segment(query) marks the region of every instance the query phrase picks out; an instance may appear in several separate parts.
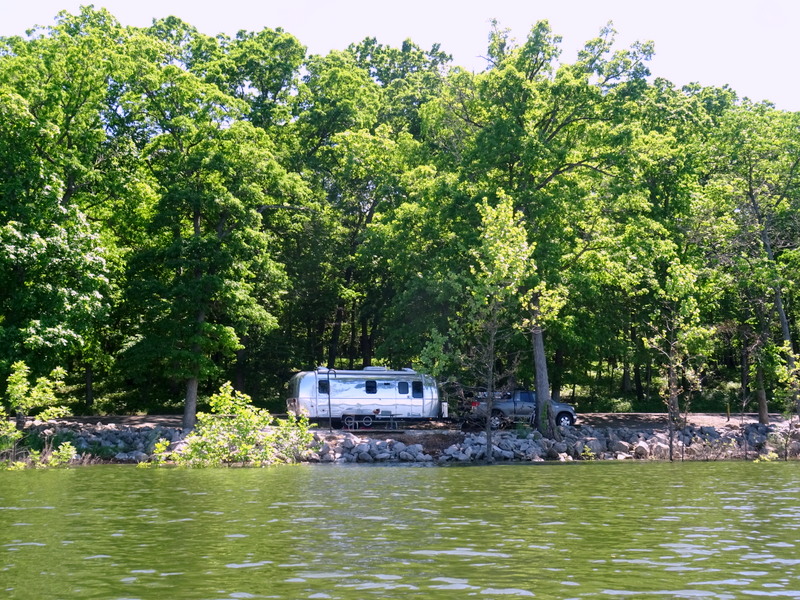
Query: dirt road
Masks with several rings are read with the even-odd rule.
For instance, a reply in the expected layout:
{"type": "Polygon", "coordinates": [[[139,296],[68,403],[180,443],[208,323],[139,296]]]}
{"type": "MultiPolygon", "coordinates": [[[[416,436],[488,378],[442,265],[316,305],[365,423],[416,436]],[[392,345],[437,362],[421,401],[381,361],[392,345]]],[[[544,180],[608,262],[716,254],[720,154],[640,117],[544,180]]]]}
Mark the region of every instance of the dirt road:
{"type": "MultiPolygon", "coordinates": [[[[604,428],[614,428],[625,427],[633,429],[666,429],[668,425],[667,415],[663,413],[584,413],[578,415],[578,426],[585,425],[604,428]]],[[[71,417],[63,421],[76,421],[84,423],[92,423],[115,424],[119,426],[139,427],[146,426],[180,427],[182,419],[181,415],[123,415],[116,416],[71,417]]],[[[743,424],[758,422],[758,415],[753,413],[728,415],[720,413],[696,413],[687,415],[687,424],[698,427],[711,426],[720,429],[727,427],[737,427],[743,424]]],[[[770,414],[770,423],[778,425],[786,422],[787,418],[779,414],[770,414]]]]}

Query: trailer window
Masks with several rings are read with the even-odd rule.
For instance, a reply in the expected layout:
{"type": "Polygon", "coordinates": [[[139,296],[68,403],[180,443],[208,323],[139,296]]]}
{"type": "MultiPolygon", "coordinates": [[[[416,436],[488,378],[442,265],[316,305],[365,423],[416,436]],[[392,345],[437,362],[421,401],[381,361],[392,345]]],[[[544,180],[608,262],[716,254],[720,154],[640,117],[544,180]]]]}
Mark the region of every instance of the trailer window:
{"type": "Polygon", "coordinates": [[[423,386],[422,381],[412,381],[412,398],[423,398],[423,386]]]}
{"type": "Polygon", "coordinates": [[[368,394],[376,394],[377,392],[377,381],[375,380],[367,380],[365,383],[365,392],[368,394]]]}
{"type": "Polygon", "coordinates": [[[319,381],[318,382],[318,393],[321,394],[325,394],[325,395],[329,394],[330,389],[328,380],[321,380],[319,381]]]}
{"type": "Polygon", "coordinates": [[[405,395],[409,393],[409,386],[408,382],[404,381],[400,381],[402,382],[398,382],[398,393],[402,395],[405,395]]]}

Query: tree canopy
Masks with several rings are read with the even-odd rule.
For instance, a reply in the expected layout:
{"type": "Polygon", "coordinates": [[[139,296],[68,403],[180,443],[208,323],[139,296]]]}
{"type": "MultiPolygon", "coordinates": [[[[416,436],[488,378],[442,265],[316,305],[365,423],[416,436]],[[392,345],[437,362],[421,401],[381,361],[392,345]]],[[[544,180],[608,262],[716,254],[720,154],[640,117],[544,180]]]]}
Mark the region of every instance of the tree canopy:
{"type": "Polygon", "coordinates": [[[438,44],[426,50],[408,39],[395,49],[371,37],[326,55],[308,55],[300,40],[280,29],[208,37],[174,16],[145,28],[123,27],[108,11],[85,7],[78,14],[60,13],[53,26],[0,42],[0,382],[23,360],[37,377],[65,367],[68,394],[79,411],[184,410],[184,425],[192,427],[196,410],[226,379],[258,401],[278,407],[283,384],[294,370],[316,367],[414,366],[460,386],[533,387],[542,399],[569,397],[581,410],[669,410],[673,417],[688,406],[711,409],[797,409],[799,399],[800,115],[737,97],[735,90],[694,85],[679,88],[649,72],[652,42],[617,48],[611,23],[585,44],[572,64],[561,60],[561,38],[542,20],[518,43],[495,22],[489,32],[486,69],[467,73],[438,44]]]}

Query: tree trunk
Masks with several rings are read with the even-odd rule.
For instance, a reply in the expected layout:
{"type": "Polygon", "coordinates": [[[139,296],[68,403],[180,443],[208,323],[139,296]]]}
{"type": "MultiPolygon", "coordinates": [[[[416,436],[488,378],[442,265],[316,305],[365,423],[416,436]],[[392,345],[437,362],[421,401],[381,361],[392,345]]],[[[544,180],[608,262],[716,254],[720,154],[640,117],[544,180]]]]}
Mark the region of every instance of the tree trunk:
{"type": "MultiPolygon", "coordinates": [[[[783,303],[780,285],[776,283],[773,287],[774,299],[774,308],[778,315],[781,326],[782,341],[788,346],[786,355],[787,365],[792,373],[796,367],[793,351],[794,349],[789,323],[783,303]]],[[[768,259],[772,264],[776,264],[775,258],[768,232],[769,218],[764,216],[761,212],[759,203],[755,194],[750,192],[750,201],[760,227],[760,236],[762,244],[768,259]]],[[[796,383],[792,383],[792,390],[795,412],[800,413],[800,392],[796,383]]]]}
{"type": "Polygon", "coordinates": [[[197,404],[199,377],[195,375],[187,380],[185,404],[182,426],[185,432],[187,432],[193,429],[196,423],[197,404]]]}
{"type": "Polygon", "coordinates": [[[372,346],[373,338],[369,331],[369,324],[366,317],[362,317],[361,322],[361,337],[360,341],[362,360],[362,367],[372,366],[372,346]]]}
{"type": "Polygon", "coordinates": [[[602,384],[603,357],[599,356],[597,361],[596,370],[591,393],[592,398],[602,397],[602,394],[601,390],[602,384]]]}
{"type": "Polygon", "coordinates": [[[644,401],[645,393],[642,375],[642,367],[638,360],[634,366],[634,383],[637,401],[637,402],[641,403],[644,401]]]}
{"type": "Polygon", "coordinates": [[[331,369],[335,368],[338,355],[338,350],[341,334],[345,308],[343,302],[340,302],[337,307],[336,314],[329,347],[327,368],[331,369]]]}
{"type": "Polygon", "coordinates": [[[630,363],[626,357],[623,362],[623,369],[622,376],[620,384],[620,391],[624,394],[630,393],[632,391],[631,368],[630,363]]]}
{"type": "Polygon", "coordinates": [[[757,386],[758,412],[760,424],[769,424],[769,420],[767,396],[765,388],[763,366],[758,363],[756,376],[757,386]]]}
{"type": "Polygon", "coordinates": [[[533,327],[532,332],[532,340],[535,369],[535,387],[536,391],[538,420],[541,433],[561,442],[561,437],[556,425],[549,390],[549,383],[542,327],[533,327]],[[542,418],[543,413],[546,418],[542,418]]]}
{"type": "Polygon", "coordinates": [[[236,351],[236,357],[234,373],[234,387],[238,392],[247,393],[246,386],[246,360],[247,352],[246,348],[241,348],[236,351]]]}
{"type": "Polygon", "coordinates": [[[561,390],[563,383],[564,360],[565,356],[562,348],[557,348],[554,355],[553,376],[550,382],[551,386],[551,399],[555,402],[560,402],[561,398],[561,390]]]}
{"type": "Polygon", "coordinates": [[[680,421],[680,413],[678,393],[679,388],[678,383],[678,375],[674,358],[670,352],[668,368],[668,379],[667,383],[668,387],[668,410],[671,423],[675,424],[680,421]]]}
{"type": "MultiPolygon", "coordinates": [[[[345,300],[340,298],[336,308],[335,319],[330,341],[328,357],[328,368],[335,368],[335,364],[338,357],[339,346],[343,325],[343,321],[345,317],[345,300]]],[[[346,269],[343,285],[346,289],[349,287],[354,275],[354,268],[351,266],[346,269]]]]}
{"type": "MultiPolygon", "coordinates": [[[[201,349],[199,343],[195,343],[192,348],[195,359],[192,376],[187,380],[185,403],[183,421],[183,430],[188,431],[194,428],[196,421],[197,403],[200,371],[201,349]]],[[[195,321],[199,329],[201,325],[205,322],[206,312],[204,309],[200,309],[197,314],[195,321]]]]}
{"type": "Polygon", "coordinates": [[[92,407],[94,403],[93,384],[93,368],[91,364],[87,362],[85,370],[86,397],[86,403],[87,407],[92,407]]]}
{"type": "Polygon", "coordinates": [[[490,325],[491,329],[489,333],[486,355],[486,372],[487,394],[486,437],[486,453],[485,458],[487,462],[494,463],[492,427],[492,416],[494,400],[495,378],[495,347],[497,331],[497,317],[493,310],[490,325]]]}
{"type": "Polygon", "coordinates": [[[356,320],[356,303],[354,299],[351,306],[349,324],[348,357],[348,368],[351,370],[355,368],[355,364],[357,352],[357,348],[356,339],[357,335],[356,320]]]}
{"type": "Polygon", "coordinates": [[[643,342],[639,337],[635,326],[631,326],[630,334],[631,343],[634,349],[633,366],[633,378],[637,402],[641,403],[644,401],[645,393],[642,375],[642,369],[641,358],[643,354],[642,349],[643,342]]]}

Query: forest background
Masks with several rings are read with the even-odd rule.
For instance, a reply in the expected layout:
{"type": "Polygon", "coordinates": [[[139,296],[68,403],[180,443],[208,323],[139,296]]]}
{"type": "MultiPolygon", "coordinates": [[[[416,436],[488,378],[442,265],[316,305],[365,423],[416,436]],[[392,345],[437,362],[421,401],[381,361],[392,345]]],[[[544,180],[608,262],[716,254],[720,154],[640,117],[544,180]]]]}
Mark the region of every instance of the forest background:
{"type": "Polygon", "coordinates": [[[489,31],[485,70],[476,74],[457,67],[438,44],[427,50],[408,40],[395,49],[370,38],[326,55],[308,55],[299,40],[279,28],[210,38],[174,16],[146,28],[122,27],[109,12],[88,7],[24,36],[0,38],[0,390],[23,361],[33,378],[66,369],[66,398],[77,413],[183,412],[189,425],[198,406],[227,379],[262,405],[282,413],[285,383],[293,372],[321,365],[344,369],[373,365],[412,367],[435,375],[455,397],[466,388],[535,387],[540,396],[572,401],[580,411],[703,410],[795,410],[798,405],[798,306],[800,254],[800,114],[738,98],[735,90],[694,84],[680,88],[648,73],[652,42],[616,49],[610,24],[569,63],[559,63],[560,39],[543,20],[518,44],[497,24],[489,31]]]}

